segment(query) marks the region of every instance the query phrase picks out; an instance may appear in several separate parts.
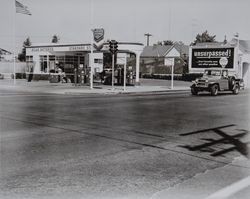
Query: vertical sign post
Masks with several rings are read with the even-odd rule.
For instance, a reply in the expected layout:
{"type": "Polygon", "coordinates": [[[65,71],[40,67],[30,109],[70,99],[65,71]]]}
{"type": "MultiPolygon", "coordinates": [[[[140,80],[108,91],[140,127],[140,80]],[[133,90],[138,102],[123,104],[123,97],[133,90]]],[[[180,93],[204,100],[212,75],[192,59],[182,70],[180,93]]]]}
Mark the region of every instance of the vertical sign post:
{"type": "Polygon", "coordinates": [[[126,78],[127,74],[126,76],[127,61],[127,55],[125,52],[124,60],[125,58],[124,67],[124,72],[123,70],[124,74],[124,91],[126,91],[126,78]]]}
{"type": "Polygon", "coordinates": [[[112,83],[111,81],[112,86],[112,90],[114,90],[114,69],[115,59],[114,61],[115,57],[115,55],[116,54],[112,53],[112,81],[111,79],[112,83]]]}
{"type": "Polygon", "coordinates": [[[174,77],[174,58],[166,58],[165,61],[165,65],[170,66],[171,66],[171,89],[173,89],[174,85],[173,87],[174,77]]]}
{"type": "Polygon", "coordinates": [[[91,40],[91,47],[90,45],[91,50],[90,48],[91,52],[89,58],[90,72],[90,89],[93,89],[93,43],[91,40]]]}
{"type": "Polygon", "coordinates": [[[172,62],[171,69],[171,89],[173,89],[174,75],[174,64],[172,62]]]}
{"type": "MultiPolygon", "coordinates": [[[[16,85],[16,26],[15,28],[16,24],[16,12],[14,12],[14,18],[13,33],[13,73],[14,85],[16,85]]],[[[16,0],[15,3],[16,5],[16,0]]]]}

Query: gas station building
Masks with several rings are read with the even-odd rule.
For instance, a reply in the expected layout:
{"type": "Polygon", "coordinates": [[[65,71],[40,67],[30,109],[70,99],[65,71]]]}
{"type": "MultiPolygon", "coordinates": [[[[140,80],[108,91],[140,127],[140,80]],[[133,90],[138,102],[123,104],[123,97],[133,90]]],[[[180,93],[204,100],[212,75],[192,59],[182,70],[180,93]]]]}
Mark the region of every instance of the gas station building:
{"type": "MultiPolygon", "coordinates": [[[[51,43],[49,44],[39,44],[30,46],[26,48],[26,55],[27,69],[28,73],[33,73],[33,75],[48,75],[59,68],[63,70],[67,74],[73,74],[74,69],[79,68],[84,69],[87,74],[90,69],[90,63],[89,59],[91,51],[91,47],[90,44],[59,44],[51,43]]],[[[118,47],[117,58],[119,54],[135,54],[135,83],[139,83],[139,74],[140,70],[139,66],[140,60],[140,56],[142,52],[144,47],[142,43],[119,42],[118,47]]],[[[94,74],[102,72],[104,68],[103,57],[103,53],[109,53],[109,43],[103,43],[102,49],[98,51],[94,49],[92,58],[93,68],[94,74]]]]}

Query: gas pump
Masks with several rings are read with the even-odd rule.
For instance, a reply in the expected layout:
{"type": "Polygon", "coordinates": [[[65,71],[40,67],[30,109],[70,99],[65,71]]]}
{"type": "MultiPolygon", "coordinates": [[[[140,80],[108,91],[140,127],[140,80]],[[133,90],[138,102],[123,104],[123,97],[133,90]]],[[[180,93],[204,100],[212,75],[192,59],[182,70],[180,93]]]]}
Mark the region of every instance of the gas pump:
{"type": "Polygon", "coordinates": [[[76,87],[77,85],[77,68],[74,68],[74,83],[76,87]]]}
{"type": "Polygon", "coordinates": [[[132,69],[132,66],[130,66],[128,67],[127,78],[127,82],[129,85],[133,85],[134,83],[134,73],[132,69]]]}

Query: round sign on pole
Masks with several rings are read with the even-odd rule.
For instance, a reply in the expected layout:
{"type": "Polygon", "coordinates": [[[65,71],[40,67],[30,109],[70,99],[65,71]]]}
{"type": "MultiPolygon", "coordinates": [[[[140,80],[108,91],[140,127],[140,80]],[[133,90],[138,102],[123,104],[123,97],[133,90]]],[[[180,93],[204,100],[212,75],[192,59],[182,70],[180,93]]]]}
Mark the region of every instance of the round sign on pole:
{"type": "Polygon", "coordinates": [[[224,69],[225,67],[228,63],[228,59],[225,57],[221,57],[219,61],[219,63],[224,69]]]}

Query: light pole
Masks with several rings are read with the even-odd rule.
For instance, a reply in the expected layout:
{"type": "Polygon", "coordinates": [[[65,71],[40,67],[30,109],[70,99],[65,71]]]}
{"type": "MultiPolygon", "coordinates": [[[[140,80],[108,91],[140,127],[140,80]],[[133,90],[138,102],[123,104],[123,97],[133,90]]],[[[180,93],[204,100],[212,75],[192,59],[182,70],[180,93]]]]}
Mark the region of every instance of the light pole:
{"type": "Polygon", "coordinates": [[[90,13],[91,11],[90,18],[90,25],[91,33],[90,37],[91,35],[90,40],[90,54],[89,58],[90,72],[90,89],[93,89],[93,0],[90,0],[90,13]]]}

